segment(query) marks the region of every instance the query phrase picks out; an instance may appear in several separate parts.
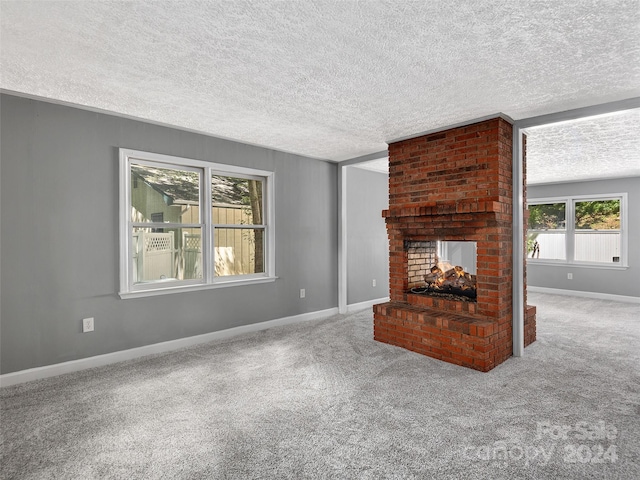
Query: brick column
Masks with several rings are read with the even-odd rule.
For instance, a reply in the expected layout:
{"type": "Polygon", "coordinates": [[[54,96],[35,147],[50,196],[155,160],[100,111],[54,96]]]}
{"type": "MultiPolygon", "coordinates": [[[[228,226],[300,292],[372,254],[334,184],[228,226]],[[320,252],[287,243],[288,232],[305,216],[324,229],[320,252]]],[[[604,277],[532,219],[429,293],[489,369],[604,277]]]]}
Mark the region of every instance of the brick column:
{"type": "Polygon", "coordinates": [[[389,144],[389,209],[383,212],[388,230],[390,250],[390,302],[376,307],[374,331],[377,339],[445,360],[485,371],[502,362],[512,354],[512,266],[513,252],[512,229],[512,125],[502,118],[495,118],[483,122],[389,144]],[[459,302],[408,293],[407,242],[435,241],[474,241],[477,246],[477,303],[459,302]],[[482,332],[482,341],[477,346],[472,337],[482,332]],[[432,325],[441,330],[428,332],[424,325],[432,325]],[[400,318],[402,324],[398,325],[394,318],[400,318]],[[458,344],[468,341],[464,349],[458,344]]]}

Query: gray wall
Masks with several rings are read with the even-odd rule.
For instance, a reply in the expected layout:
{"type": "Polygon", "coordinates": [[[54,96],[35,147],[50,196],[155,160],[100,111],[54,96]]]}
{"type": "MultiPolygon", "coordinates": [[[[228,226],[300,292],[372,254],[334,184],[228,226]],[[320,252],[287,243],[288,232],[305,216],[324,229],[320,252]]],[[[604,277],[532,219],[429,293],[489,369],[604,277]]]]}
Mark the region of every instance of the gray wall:
{"type": "Polygon", "coordinates": [[[629,268],[625,270],[620,270],[567,266],[534,265],[531,261],[527,265],[527,277],[528,285],[533,286],[640,297],[640,177],[583,182],[527,186],[527,198],[529,199],[570,195],[579,195],[615,193],[628,192],[628,260],[629,268]],[[569,272],[573,273],[573,279],[568,281],[567,276],[569,272]]]}
{"type": "Polygon", "coordinates": [[[337,306],[337,168],[335,164],[140,122],[2,94],[1,101],[1,339],[1,373],[7,373],[107,353],[337,306]],[[119,298],[118,151],[122,147],[261,169],[276,171],[276,274],[280,278],[273,283],[123,300],[119,298]],[[95,333],[81,334],[81,318],[95,316],[95,333]],[[299,288],[306,288],[306,299],[299,299],[299,288]]]}
{"type": "Polygon", "coordinates": [[[388,175],[351,166],[346,168],[347,174],[347,304],[353,304],[389,296],[389,282],[388,239],[384,220],[381,215],[382,211],[388,208],[388,175]],[[372,279],[376,279],[376,287],[372,286],[372,279]]]}

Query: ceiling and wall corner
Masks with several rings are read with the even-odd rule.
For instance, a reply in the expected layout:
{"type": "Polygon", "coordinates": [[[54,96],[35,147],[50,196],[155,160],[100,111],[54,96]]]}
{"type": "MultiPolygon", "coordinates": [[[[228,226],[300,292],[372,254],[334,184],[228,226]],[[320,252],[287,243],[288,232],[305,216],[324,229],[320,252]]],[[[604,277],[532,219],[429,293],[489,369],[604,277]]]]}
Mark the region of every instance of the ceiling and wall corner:
{"type": "MultiPolygon", "coordinates": [[[[527,136],[527,182],[531,185],[536,185],[640,176],[640,108],[629,109],[557,122],[548,123],[522,129],[527,136]]],[[[388,157],[365,161],[354,165],[360,168],[384,173],[388,173],[388,157]]]]}
{"type": "Polygon", "coordinates": [[[509,2],[493,0],[463,4],[441,0],[426,2],[343,1],[330,0],[267,2],[258,1],[214,2],[138,0],[134,2],[91,1],[49,2],[27,1],[2,1],[0,5],[0,87],[4,91],[102,110],[288,152],[338,162],[386,150],[388,141],[502,112],[515,120],[640,96],[640,43],[638,39],[638,4],[636,0],[613,0],[609,2],[509,2]]]}

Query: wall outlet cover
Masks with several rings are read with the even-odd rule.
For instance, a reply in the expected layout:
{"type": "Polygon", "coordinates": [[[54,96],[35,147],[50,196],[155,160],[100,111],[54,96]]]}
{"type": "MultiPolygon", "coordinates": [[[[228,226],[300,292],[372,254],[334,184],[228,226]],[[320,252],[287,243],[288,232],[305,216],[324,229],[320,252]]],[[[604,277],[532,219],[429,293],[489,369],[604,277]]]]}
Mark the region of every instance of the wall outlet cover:
{"type": "Polygon", "coordinates": [[[88,318],[84,318],[82,321],[82,329],[83,333],[91,332],[94,331],[94,320],[93,316],[88,318]]]}

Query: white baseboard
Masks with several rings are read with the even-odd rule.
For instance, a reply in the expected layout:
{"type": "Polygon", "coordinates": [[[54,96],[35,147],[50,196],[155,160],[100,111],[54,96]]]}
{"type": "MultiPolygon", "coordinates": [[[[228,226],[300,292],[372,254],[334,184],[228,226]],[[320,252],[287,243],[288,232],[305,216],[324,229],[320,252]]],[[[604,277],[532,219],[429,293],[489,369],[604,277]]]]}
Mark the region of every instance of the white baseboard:
{"type": "Polygon", "coordinates": [[[631,303],[640,303],[640,297],[627,296],[594,292],[579,291],[559,289],[549,288],[545,287],[527,286],[527,290],[530,292],[539,293],[545,293],[559,295],[583,297],[631,303]]]}
{"type": "Polygon", "coordinates": [[[368,308],[372,308],[374,305],[387,302],[391,299],[388,297],[381,298],[353,304],[347,305],[347,313],[350,313],[368,308]]]}
{"type": "Polygon", "coordinates": [[[111,353],[50,365],[0,375],[0,387],[5,387],[30,381],[42,379],[137,358],[149,355],[167,352],[216,340],[224,339],[243,334],[264,330],[270,328],[319,319],[329,317],[338,313],[337,307],[324,310],[271,320],[254,324],[240,326],[224,330],[183,338],[154,344],[111,353]]]}

